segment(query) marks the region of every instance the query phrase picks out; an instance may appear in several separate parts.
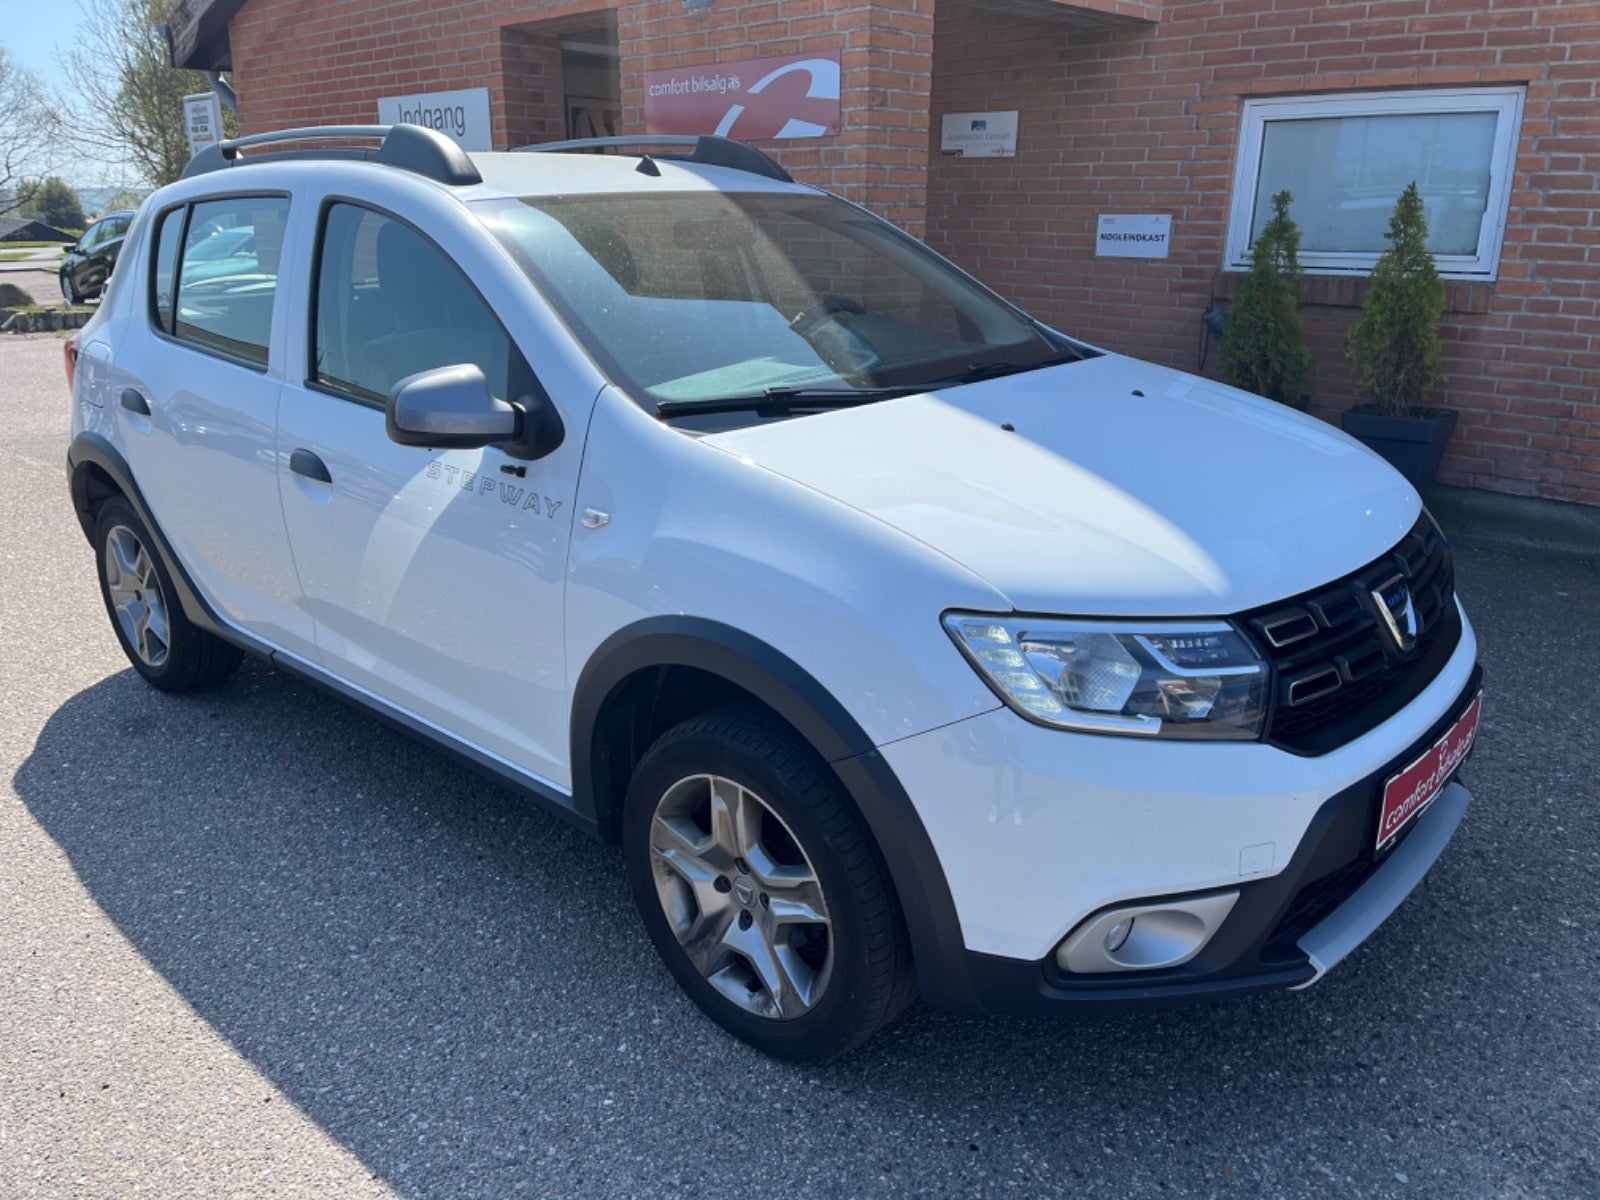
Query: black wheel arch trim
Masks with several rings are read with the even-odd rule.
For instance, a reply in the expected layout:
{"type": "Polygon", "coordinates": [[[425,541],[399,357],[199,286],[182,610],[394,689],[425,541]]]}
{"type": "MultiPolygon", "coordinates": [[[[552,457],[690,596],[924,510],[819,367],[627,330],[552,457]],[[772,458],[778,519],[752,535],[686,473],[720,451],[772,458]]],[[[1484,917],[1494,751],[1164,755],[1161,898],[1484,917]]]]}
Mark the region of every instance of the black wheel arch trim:
{"type": "Polygon", "coordinates": [[[92,475],[91,466],[103,472],[131,505],[146,528],[174,583],[184,614],[194,625],[258,655],[266,655],[266,650],[223,623],[198,589],[178,558],[135,481],[130,467],[118,449],[103,435],[85,430],[74,437],[68,449],[69,483],[74,510],[87,539],[93,542],[95,523],[94,509],[97,498],[91,491],[92,475]]]}
{"type": "Polygon", "coordinates": [[[615,837],[608,815],[598,809],[603,788],[596,762],[598,724],[608,701],[627,680],[650,668],[687,666],[713,674],[751,694],[783,718],[831,768],[864,819],[891,876],[906,923],[921,992],[929,1002],[958,1011],[979,1011],[980,1001],[971,977],[954,898],[924,824],[893,770],[845,707],[804,669],[776,649],[745,631],[707,619],[678,615],[648,617],[613,633],[591,655],[574,689],[571,729],[573,791],[580,818],[615,837]]]}

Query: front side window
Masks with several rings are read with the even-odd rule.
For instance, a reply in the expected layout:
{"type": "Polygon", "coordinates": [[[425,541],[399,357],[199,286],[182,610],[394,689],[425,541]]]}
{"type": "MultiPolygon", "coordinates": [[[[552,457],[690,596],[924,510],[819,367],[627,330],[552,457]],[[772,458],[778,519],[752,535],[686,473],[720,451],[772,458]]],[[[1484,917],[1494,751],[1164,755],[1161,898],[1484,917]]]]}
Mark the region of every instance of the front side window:
{"type": "Polygon", "coordinates": [[[232,197],[201,202],[165,213],[157,233],[152,270],[152,318],[159,328],[179,339],[255,365],[267,364],[278,269],[290,201],[281,197],[232,197]],[[218,259],[206,254],[211,239],[221,231],[248,229],[252,234],[249,252],[218,259]]]}
{"type": "Polygon", "coordinates": [[[1367,273],[1387,246],[1384,236],[1396,199],[1411,181],[1418,183],[1429,225],[1429,246],[1443,275],[1492,279],[1497,267],[1522,106],[1522,89],[1490,89],[1372,93],[1245,102],[1226,252],[1229,269],[1248,269],[1250,247],[1271,213],[1271,196],[1285,189],[1294,195],[1291,213],[1303,232],[1300,257],[1304,267],[1312,272],[1367,273]]]}
{"type": "Polygon", "coordinates": [[[841,200],[816,194],[694,191],[539,197],[477,203],[477,212],[615,381],[637,399],[663,408],[798,389],[842,393],[944,386],[988,370],[1002,372],[1060,361],[1064,351],[1027,318],[910,238],[841,200]]]}
{"type": "Polygon", "coordinates": [[[441,250],[405,223],[351,204],[333,204],[324,216],[319,264],[312,377],[316,382],[371,401],[384,401],[398,381],[421,371],[467,363],[479,366],[496,398],[519,399],[533,388],[531,372],[494,314],[464,275],[441,250]]]}

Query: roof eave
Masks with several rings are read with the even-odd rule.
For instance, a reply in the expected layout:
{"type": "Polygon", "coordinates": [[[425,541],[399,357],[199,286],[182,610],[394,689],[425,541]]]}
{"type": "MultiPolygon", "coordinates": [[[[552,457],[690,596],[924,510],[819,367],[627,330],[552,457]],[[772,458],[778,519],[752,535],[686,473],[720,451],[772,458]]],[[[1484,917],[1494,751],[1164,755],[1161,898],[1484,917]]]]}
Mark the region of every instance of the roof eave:
{"type": "Polygon", "coordinates": [[[229,22],[243,6],[246,0],[181,0],[169,17],[166,28],[171,67],[181,69],[204,70],[231,70],[231,50],[228,33],[229,22]]]}

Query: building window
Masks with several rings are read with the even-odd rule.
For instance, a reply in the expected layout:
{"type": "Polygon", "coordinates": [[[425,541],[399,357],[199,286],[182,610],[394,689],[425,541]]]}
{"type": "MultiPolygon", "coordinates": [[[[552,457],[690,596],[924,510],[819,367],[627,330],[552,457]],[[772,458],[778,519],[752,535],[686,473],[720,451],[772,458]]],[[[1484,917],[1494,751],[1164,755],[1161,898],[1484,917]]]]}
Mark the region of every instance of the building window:
{"type": "Polygon", "coordinates": [[[1247,270],[1250,245],[1269,217],[1271,196],[1284,189],[1293,193],[1292,215],[1302,229],[1301,262],[1306,270],[1319,273],[1366,274],[1386,247],[1384,236],[1396,198],[1413,179],[1419,184],[1429,225],[1429,244],[1443,276],[1492,280],[1497,270],[1522,110],[1522,88],[1346,94],[1245,101],[1226,247],[1227,268],[1247,270]]]}

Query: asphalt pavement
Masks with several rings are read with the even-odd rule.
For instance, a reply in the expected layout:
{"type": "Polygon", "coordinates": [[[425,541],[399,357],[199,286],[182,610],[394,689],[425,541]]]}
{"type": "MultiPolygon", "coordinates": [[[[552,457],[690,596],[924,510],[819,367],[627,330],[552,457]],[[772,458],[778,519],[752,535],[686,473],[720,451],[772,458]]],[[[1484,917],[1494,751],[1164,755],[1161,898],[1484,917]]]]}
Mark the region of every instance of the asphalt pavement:
{"type": "MultiPolygon", "coordinates": [[[[34,303],[52,305],[63,303],[58,271],[63,249],[59,247],[30,249],[26,258],[0,260],[0,283],[9,283],[20,287],[32,297],[34,303]]],[[[0,242],[0,252],[6,251],[6,245],[0,242]]]]}
{"type": "Polygon", "coordinates": [[[1452,846],[1412,898],[1368,944],[1310,991],[1150,1012],[1048,1020],[966,1019],[923,1008],[845,1062],[802,1068],[762,1059],[701,1018],[658,964],[631,908],[615,853],[320,691],[251,663],[216,692],[173,698],[146,688],[121,657],[98,596],[93,559],[69,507],[64,474],[68,408],[56,336],[0,338],[0,1197],[401,1196],[405,1197],[666,1196],[1568,1197],[1600,1197],[1600,821],[1593,682],[1600,673],[1600,559],[1458,536],[1458,584],[1481,637],[1488,682],[1478,746],[1465,774],[1477,798],[1452,846]]]}

